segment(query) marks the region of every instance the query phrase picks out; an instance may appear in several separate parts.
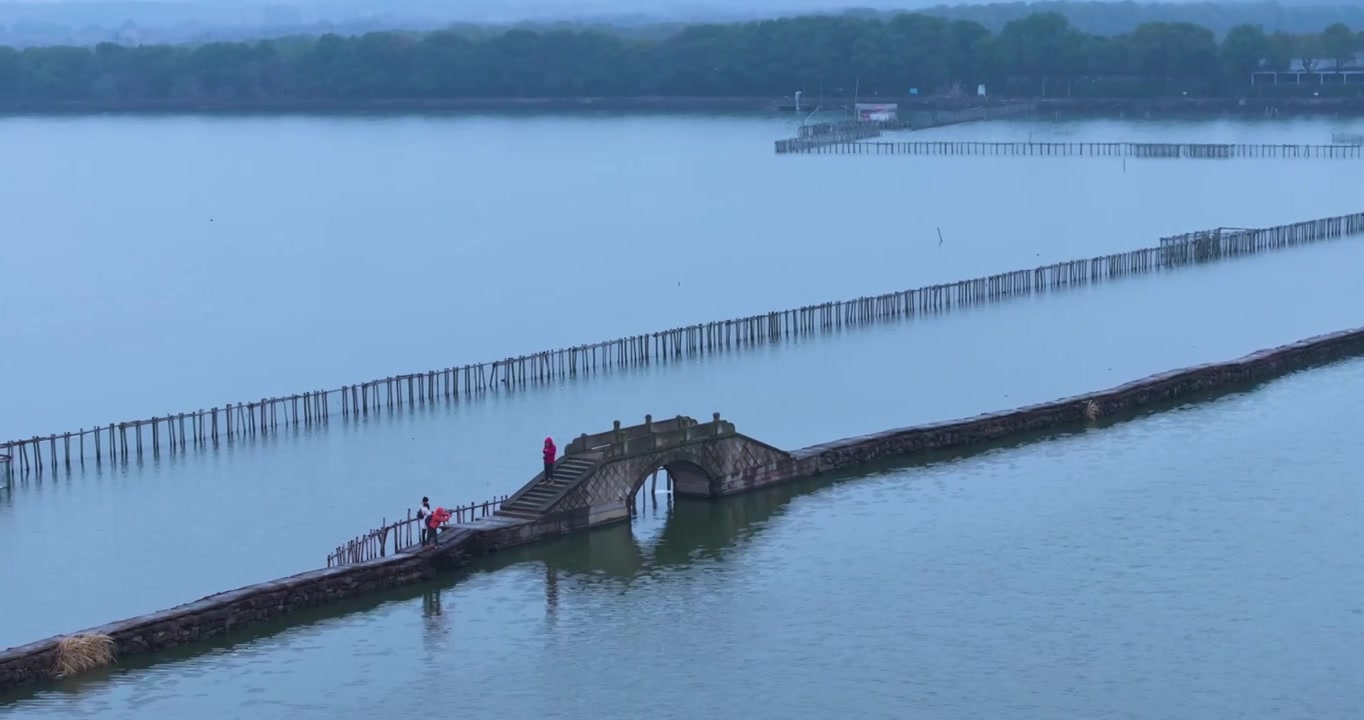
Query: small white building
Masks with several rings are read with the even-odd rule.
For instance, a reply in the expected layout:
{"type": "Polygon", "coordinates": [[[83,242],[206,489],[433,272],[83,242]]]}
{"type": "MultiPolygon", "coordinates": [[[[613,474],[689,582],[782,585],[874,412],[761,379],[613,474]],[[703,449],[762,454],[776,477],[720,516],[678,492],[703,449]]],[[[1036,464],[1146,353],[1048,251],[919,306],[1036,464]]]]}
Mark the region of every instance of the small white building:
{"type": "Polygon", "coordinates": [[[898,103],[855,103],[855,110],[859,120],[864,121],[892,122],[898,119],[898,103]]]}

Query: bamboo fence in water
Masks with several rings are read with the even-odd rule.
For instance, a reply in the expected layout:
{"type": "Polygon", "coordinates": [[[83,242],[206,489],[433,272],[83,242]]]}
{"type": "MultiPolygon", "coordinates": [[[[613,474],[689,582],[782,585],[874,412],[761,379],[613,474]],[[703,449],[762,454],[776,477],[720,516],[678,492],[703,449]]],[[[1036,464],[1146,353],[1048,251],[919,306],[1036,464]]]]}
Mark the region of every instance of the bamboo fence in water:
{"type": "Polygon", "coordinates": [[[1239,158],[1358,159],[1364,158],[1364,147],[1359,144],[1248,144],[1192,143],[1092,142],[1018,142],[942,141],[872,142],[850,135],[833,135],[819,138],[794,138],[775,141],[776,154],[837,154],[935,156],[1015,156],[1048,157],[1101,156],[1103,157],[1224,159],[1239,158]]]}
{"type": "Polygon", "coordinates": [[[70,469],[90,459],[97,463],[177,453],[272,435],[294,426],[325,426],[336,414],[344,418],[410,409],[431,403],[476,400],[492,393],[513,392],[548,383],[749,348],[881,321],[892,321],[1143,274],[1361,234],[1364,230],[1364,212],[1258,229],[1216,229],[1163,238],[1156,246],[996,274],[984,277],[680,327],[594,343],[371,380],[331,390],[315,390],[79,430],[0,443],[1,471],[11,477],[70,469]]]}

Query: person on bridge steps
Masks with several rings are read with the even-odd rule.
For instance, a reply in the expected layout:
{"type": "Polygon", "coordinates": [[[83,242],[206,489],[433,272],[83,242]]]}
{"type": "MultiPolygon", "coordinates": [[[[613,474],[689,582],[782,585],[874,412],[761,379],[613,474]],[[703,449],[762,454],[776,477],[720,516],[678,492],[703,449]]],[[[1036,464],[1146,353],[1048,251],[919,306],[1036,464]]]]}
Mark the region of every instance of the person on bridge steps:
{"type": "Polygon", "coordinates": [[[420,541],[423,546],[428,544],[429,534],[428,525],[426,518],[432,514],[429,498],[424,496],[418,509],[416,515],[420,531],[420,541]]]}
{"type": "Polygon", "coordinates": [[[550,437],[546,437],[544,443],[543,449],[544,471],[545,480],[550,482],[553,478],[553,474],[554,464],[557,452],[557,448],[550,437]]]}

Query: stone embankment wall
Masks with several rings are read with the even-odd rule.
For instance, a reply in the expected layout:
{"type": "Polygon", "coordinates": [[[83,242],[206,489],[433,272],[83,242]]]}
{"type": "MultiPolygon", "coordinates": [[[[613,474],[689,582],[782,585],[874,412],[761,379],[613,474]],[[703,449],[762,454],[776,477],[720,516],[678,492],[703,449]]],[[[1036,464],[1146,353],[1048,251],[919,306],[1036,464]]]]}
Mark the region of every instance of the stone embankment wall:
{"type": "MultiPolygon", "coordinates": [[[[1230,390],[1364,352],[1364,327],[1317,337],[1255,353],[1230,362],[1214,363],[1155,375],[1111,389],[967,419],[917,426],[831,442],[794,451],[782,459],[724,478],[716,493],[726,495],[917,453],[961,449],[1080,426],[1097,419],[1230,390]]],[[[82,631],[112,636],[122,656],[170,648],[198,640],[220,636],[253,623],[284,616],[292,612],[388,588],[417,583],[432,576],[435,567],[462,564],[469,555],[573,532],[598,524],[581,511],[579,516],[549,517],[534,522],[490,522],[484,529],[462,528],[442,539],[439,552],[405,553],[364,563],[305,573],[212,596],[173,609],[82,631]]],[[[0,690],[49,677],[60,638],[54,637],[0,653],[0,690]]]]}
{"type": "Polygon", "coordinates": [[[1187,400],[1216,392],[1225,392],[1281,376],[1289,372],[1364,353],[1364,327],[1316,337],[1254,353],[1233,361],[1206,364],[1159,374],[1110,389],[1020,408],[952,421],[916,426],[834,441],[793,451],[790,458],[725,478],[719,494],[732,494],[801,478],[847,470],[889,458],[909,457],[917,453],[963,450],[980,445],[1003,442],[1037,433],[1064,431],[1101,418],[1130,413],[1152,406],[1187,400]]]}
{"type": "MultiPolygon", "coordinates": [[[[120,657],[176,647],[187,643],[223,635],[251,624],[287,615],[293,612],[393,587],[415,583],[435,574],[429,558],[415,554],[399,554],[366,563],[308,572],[215,595],[167,610],[88,629],[80,632],[107,635],[114,640],[120,657]]],[[[59,636],[0,652],[0,690],[48,678],[56,661],[59,636]]]]}
{"type": "Polygon", "coordinates": [[[962,420],[899,429],[817,445],[794,453],[798,468],[819,474],[841,470],[887,458],[909,455],[917,452],[961,449],[976,445],[999,442],[1042,431],[1060,431],[1108,416],[1126,414],[1151,406],[1171,403],[1217,392],[1224,392],[1279,377],[1291,372],[1364,352],[1364,327],[1311,338],[1277,348],[1259,351],[1233,361],[1206,364],[1155,375],[1106,390],[962,420]]]}

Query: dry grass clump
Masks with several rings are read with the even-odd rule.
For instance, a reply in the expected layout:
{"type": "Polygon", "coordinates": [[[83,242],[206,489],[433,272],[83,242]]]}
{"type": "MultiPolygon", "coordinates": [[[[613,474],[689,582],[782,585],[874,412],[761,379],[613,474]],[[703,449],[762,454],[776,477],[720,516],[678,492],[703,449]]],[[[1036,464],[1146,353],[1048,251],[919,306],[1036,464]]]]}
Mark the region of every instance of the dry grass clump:
{"type": "Polygon", "coordinates": [[[117,645],[110,636],[102,634],[80,634],[63,637],[57,644],[57,657],[53,670],[53,676],[67,677],[113,663],[117,655],[117,645]]]}
{"type": "Polygon", "coordinates": [[[1102,409],[1096,401],[1091,400],[1087,402],[1084,411],[1085,416],[1091,421],[1097,420],[1102,414],[1102,409]]]}

